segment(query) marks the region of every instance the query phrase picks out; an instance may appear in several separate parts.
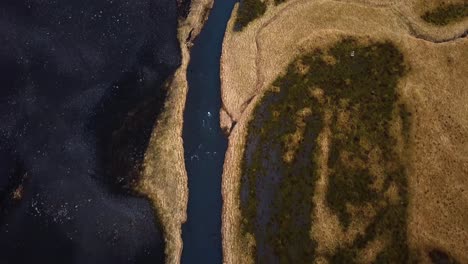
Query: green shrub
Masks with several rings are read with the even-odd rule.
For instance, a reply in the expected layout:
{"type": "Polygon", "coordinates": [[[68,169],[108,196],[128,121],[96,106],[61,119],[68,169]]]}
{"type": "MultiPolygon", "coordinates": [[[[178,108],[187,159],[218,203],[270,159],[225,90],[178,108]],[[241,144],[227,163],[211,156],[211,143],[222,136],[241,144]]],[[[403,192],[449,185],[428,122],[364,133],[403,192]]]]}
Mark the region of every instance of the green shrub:
{"type": "MultiPolygon", "coordinates": [[[[317,50],[297,58],[288,67],[285,74],[276,79],[272,86],[279,87],[279,92],[267,92],[254,110],[254,117],[248,125],[247,143],[242,166],[241,190],[248,190],[248,195],[240,202],[243,220],[242,231],[255,235],[257,247],[267,245],[273,249],[275,257],[281,263],[312,263],[315,257],[316,242],[309,237],[314,209],[313,196],[318,175],[316,155],[319,151],[317,139],[324,126],[324,111],[331,111],[333,115],[330,126],[332,132],[328,165],[330,175],[326,201],[331,210],[338,215],[341,224],[347,228],[351,222],[351,216],[347,210],[347,204],[356,205],[372,204],[378,215],[367,229],[349,248],[340,248],[328,259],[335,263],[353,263],[359,250],[363,249],[370,241],[382,235],[392,238],[376,261],[400,263],[409,258],[406,236],[407,187],[405,170],[394,149],[396,141],[388,132],[396,107],[400,107],[399,114],[409,116],[408,112],[399,105],[397,89],[398,79],[406,73],[402,54],[391,42],[380,42],[367,45],[360,44],[350,37],[339,42],[326,51],[317,50]],[[386,201],[383,192],[370,188],[376,178],[371,175],[368,157],[370,149],[364,149],[360,144],[361,139],[365,139],[373,149],[378,149],[382,153],[379,163],[384,169],[384,182],[382,190],[386,190],[391,183],[398,187],[400,204],[381,206],[386,201]],[[312,109],[312,114],[302,118],[306,125],[302,139],[291,162],[285,162],[281,155],[288,150],[283,138],[297,130],[296,113],[305,108],[312,109]],[[270,188],[275,193],[271,201],[272,212],[267,223],[260,223],[261,210],[260,205],[259,188],[270,188]],[[352,129],[344,129],[338,125],[338,111],[348,111],[353,118],[352,129]],[[361,166],[350,166],[340,157],[345,150],[352,158],[361,161],[361,166]],[[321,101],[310,94],[311,87],[320,87],[324,92],[325,100],[321,101]],[[267,179],[274,174],[282,175],[276,186],[270,186],[267,179]],[[337,63],[327,63],[325,55],[333,57],[337,63]],[[343,100],[349,102],[345,109],[338,107],[343,100]],[[307,66],[308,71],[302,72],[299,66],[307,66]]],[[[256,251],[256,263],[264,263],[268,259],[263,252],[256,251]]],[[[408,130],[409,117],[404,121],[403,130],[408,130]]]]}
{"type": "Polygon", "coordinates": [[[260,17],[265,13],[266,9],[266,4],[260,0],[241,0],[236,21],[236,28],[237,30],[241,30],[251,22],[256,19],[260,17]]]}
{"type": "Polygon", "coordinates": [[[460,21],[468,16],[468,3],[459,3],[457,4],[444,4],[433,10],[429,11],[422,15],[422,19],[429,23],[440,26],[444,26],[454,22],[460,21]]]}
{"type": "Polygon", "coordinates": [[[275,5],[278,5],[284,2],[286,2],[286,0],[275,0],[275,5]]]}

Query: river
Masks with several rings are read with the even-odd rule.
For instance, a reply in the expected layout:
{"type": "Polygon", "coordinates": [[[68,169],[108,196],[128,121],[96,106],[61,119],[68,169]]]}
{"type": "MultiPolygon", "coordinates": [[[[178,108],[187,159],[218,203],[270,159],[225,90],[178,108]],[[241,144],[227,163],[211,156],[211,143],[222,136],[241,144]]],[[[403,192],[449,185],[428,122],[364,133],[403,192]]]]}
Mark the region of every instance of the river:
{"type": "Polygon", "coordinates": [[[221,226],[221,215],[222,207],[221,184],[224,159],[227,146],[227,139],[220,128],[219,123],[219,110],[221,106],[220,79],[220,58],[224,34],[235,0],[216,0],[207,22],[195,42],[191,52],[191,60],[188,67],[187,77],[189,88],[184,116],[184,123],[183,134],[185,154],[185,162],[188,175],[189,194],[188,211],[188,218],[183,227],[183,240],[184,244],[182,256],[182,263],[222,263],[221,226]]]}

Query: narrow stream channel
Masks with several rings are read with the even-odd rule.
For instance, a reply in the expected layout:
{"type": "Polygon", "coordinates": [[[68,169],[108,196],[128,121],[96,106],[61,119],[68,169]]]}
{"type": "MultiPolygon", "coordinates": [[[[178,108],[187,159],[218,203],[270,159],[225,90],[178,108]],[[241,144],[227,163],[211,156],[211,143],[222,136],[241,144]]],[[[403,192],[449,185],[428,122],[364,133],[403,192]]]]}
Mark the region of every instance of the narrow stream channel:
{"type": "Polygon", "coordinates": [[[183,227],[183,244],[182,263],[222,263],[221,228],[221,214],[222,208],[221,185],[223,165],[227,143],[227,139],[221,130],[219,124],[219,110],[221,105],[220,84],[220,60],[223,37],[235,0],[215,0],[214,6],[202,31],[196,40],[191,51],[191,61],[188,67],[187,77],[189,88],[184,116],[184,123],[183,134],[185,153],[185,162],[188,175],[189,194],[188,211],[188,218],[183,227]]]}

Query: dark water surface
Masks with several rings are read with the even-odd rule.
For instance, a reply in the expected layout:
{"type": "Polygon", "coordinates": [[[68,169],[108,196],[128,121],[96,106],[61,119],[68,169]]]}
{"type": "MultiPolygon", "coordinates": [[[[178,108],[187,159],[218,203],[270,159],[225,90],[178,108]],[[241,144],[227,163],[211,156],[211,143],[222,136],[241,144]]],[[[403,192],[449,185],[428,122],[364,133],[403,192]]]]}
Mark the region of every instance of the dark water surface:
{"type": "Polygon", "coordinates": [[[151,205],[148,201],[129,192],[129,188],[136,179],[135,169],[141,160],[155,120],[159,113],[166,94],[162,84],[180,64],[180,52],[177,37],[177,19],[176,0],[62,0],[58,1],[38,0],[5,0],[0,2],[0,264],[43,263],[51,264],[162,263],[164,259],[164,239],[151,205]]]}
{"type": "Polygon", "coordinates": [[[235,0],[216,0],[208,20],[191,51],[191,61],[188,67],[187,75],[189,88],[184,116],[184,126],[183,133],[185,153],[185,161],[188,174],[189,193],[188,218],[186,223],[183,227],[183,239],[184,245],[182,257],[182,263],[222,263],[221,232],[221,215],[222,205],[221,188],[222,172],[225,153],[227,146],[227,139],[221,130],[219,124],[219,110],[221,106],[220,85],[220,60],[222,43],[227,22],[230,17],[235,0]]]}

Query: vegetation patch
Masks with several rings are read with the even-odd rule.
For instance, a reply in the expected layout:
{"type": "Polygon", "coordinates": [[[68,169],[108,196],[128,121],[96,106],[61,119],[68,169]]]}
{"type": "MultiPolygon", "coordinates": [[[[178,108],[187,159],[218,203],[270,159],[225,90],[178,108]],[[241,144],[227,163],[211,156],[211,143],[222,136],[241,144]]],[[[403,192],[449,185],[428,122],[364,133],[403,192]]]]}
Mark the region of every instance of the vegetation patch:
{"type": "Polygon", "coordinates": [[[437,264],[443,264],[441,263],[448,264],[459,264],[459,262],[453,258],[453,257],[442,251],[437,249],[432,249],[428,254],[432,262],[432,263],[437,264]]]}
{"type": "Polygon", "coordinates": [[[278,5],[284,2],[286,2],[286,0],[275,0],[274,3],[275,1],[275,5],[278,5]]]}
{"type": "Polygon", "coordinates": [[[449,24],[455,22],[462,20],[468,16],[468,4],[466,1],[465,3],[449,4],[444,4],[433,10],[429,11],[422,15],[422,19],[429,23],[440,26],[444,26],[449,24]]]}
{"type": "Polygon", "coordinates": [[[339,263],[356,263],[358,254],[369,243],[378,237],[387,237],[386,247],[376,256],[376,263],[406,263],[410,258],[406,240],[406,212],[408,200],[406,176],[404,166],[395,148],[398,140],[390,132],[391,124],[399,118],[403,119],[401,134],[407,134],[404,130],[408,129],[409,115],[405,108],[398,104],[397,82],[406,72],[402,55],[396,47],[389,42],[384,42],[361,46],[354,40],[348,38],[329,50],[328,55],[334,57],[336,62],[332,67],[337,75],[325,76],[329,71],[323,67],[317,74],[334,81],[318,84],[324,87],[334,114],[331,124],[332,136],[328,166],[330,172],[327,199],[328,206],[338,217],[343,227],[347,230],[353,220],[358,221],[359,216],[353,216],[349,207],[359,208],[370,204],[377,214],[371,221],[364,234],[359,236],[349,247],[338,250],[331,258],[339,263]],[[340,119],[344,112],[350,117],[344,121],[340,119]],[[392,186],[393,197],[385,196],[392,186]],[[401,117],[393,113],[401,111],[401,117]]]}
{"type": "Polygon", "coordinates": [[[254,20],[262,16],[265,12],[267,7],[265,2],[260,0],[242,0],[238,9],[238,12],[235,25],[236,25],[236,30],[241,30],[254,20]]]}
{"type": "Polygon", "coordinates": [[[385,238],[382,248],[375,255],[375,262],[402,263],[410,259],[406,237],[406,211],[408,200],[405,169],[395,148],[398,140],[389,132],[391,124],[398,121],[403,123],[400,133],[402,137],[407,129],[410,115],[399,101],[397,90],[398,79],[404,75],[406,70],[402,54],[391,42],[380,42],[363,45],[354,39],[348,38],[337,43],[328,50],[315,50],[296,59],[288,66],[286,73],[278,78],[256,107],[248,127],[247,143],[242,164],[241,191],[242,235],[255,237],[255,260],[259,263],[312,263],[316,256],[317,241],[312,240],[309,232],[313,224],[314,205],[313,200],[316,182],[319,176],[317,155],[321,152],[317,139],[325,125],[325,113],[333,113],[328,125],[332,133],[327,164],[329,171],[328,189],[326,195],[326,204],[337,215],[344,230],[348,229],[353,221],[359,221],[361,216],[354,214],[350,209],[371,205],[375,213],[366,228],[364,234],[359,235],[349,246],[341,248],[327,256],[332,263],[358,263],[358,256],[373,240],[385,238]]]}

